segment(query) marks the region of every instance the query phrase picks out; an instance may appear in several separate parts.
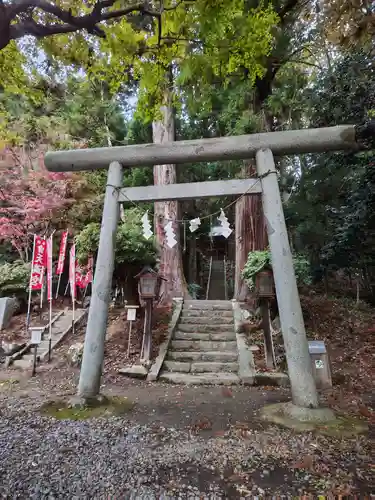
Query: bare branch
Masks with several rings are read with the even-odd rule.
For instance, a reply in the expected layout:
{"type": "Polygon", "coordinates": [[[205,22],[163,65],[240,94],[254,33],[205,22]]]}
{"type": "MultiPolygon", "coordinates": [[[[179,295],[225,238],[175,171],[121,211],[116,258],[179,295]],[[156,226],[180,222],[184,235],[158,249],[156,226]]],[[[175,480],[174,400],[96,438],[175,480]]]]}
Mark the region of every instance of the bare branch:
{"type": "Polygon", "coordinates": [[[322,66],[308,61],[302,60],[298,60],[292,59],[294,60],[289,60],[288,63],[293,63],[298,64],[305,65],[317,68],[318,69],[321,71],[324,69],[322,66]]]}
{"type": "MultiPolygon", "coordinates": [[[[4,5],[3,1],[0,0],[0,50],[7,46],[11,40],[18,39],[26,35],[31,35],[40,38],[57,34],[75,32],[81,30],[85,30],[100,37],[105,37],[105,32],[99,25],[100,22],[127,16],[135,12],[156,18],[160,20],[161,12],[150,10],[146,2],[140,2],[126,8],[112,11],[104,10],[114,5],[115,0],[98,0],[89,14],[78,16],[73,16],[70,10],[66,10],[46,0],[15,0],[10,4],[4,5]],[[29,14],[27,17],[19,17],[20,15],[30,13],[30,9],[33,11],[37,9],[56,18],[58,22],[51,24],[44,24],[36,22],[29,14]]],[[[173,8],[177,8],[178,4],[173,8]]]]}
{"type": "Polygon", "coordinates": [[[185,2],[185,0],[180,0],[180,1],[176,3],[177,4],[173,6],[168,8],[166,7],[163,8],[164,11],[171,11],[177,9],[178,6],[185,2]]]}
{"type": "Polygon", "coordinates": [[[282,22],[286,16],[296,7],[297,7],[300,2],[300,0],[287,0],[284,5],[280,8],[278,12],[277,12],[281,20],[282,22]]]}
{"type": "Polygon", "coordinates": [[[150,10],[143,4],[139,4],[134,6],[115,11],[106,12],[101,15],[101,20],[106,20],[113,19],[126,16],[132,13],[132,12],[136,12],[153,17],[159,18],[162,14],[158,11],[154,11],[150,10]]]}
{"type": "Polygon", "coordinates": [[[69,13],[54,5],[47,1],[43,0],[16,0],[14,3],[9,5],[9,18],[14,19],[18,15],[25,12],[31,8],[38,8],[45,12],[49,13],[63,20],[63,17],[68,17],[69,13]]]}
{"type": "Polygon", "coordinates": [[[54,35],[59,34],[71,33],[77,31],[77,27],[71,25],[65,24],[54,24],[45,26],[37,23],[32,19],[28,19],[21,24],[12,25],[10,28],[10,39],[16,40],[23,37],[26,33],[37,38],[40,38],[54,35]]]}

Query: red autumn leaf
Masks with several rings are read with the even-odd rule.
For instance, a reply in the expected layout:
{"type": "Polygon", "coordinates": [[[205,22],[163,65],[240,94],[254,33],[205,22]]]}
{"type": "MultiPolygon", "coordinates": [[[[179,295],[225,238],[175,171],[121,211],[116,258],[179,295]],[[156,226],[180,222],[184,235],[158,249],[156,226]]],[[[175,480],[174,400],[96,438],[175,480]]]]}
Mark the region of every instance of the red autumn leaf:
{"type": "Polygon", "coordinates": [[[2,170],[0,185],[0,241],[10,243],[19,254],[21,259],[25,258],[26,252],[30,245],[30,237],[33,233],[37,233],[49,223],[53,217],[59,215],[60,211],[73,202],[70,196],[70,190],[71,174],[57,173],[48,172],[44,167],[43,154],[38,152],[38,168],[35,170],[31,160],[27,155],[16,148],[7,148],[9,169],[2,170]]]}
{"type": "Polygon", "coordinates": [[[215,434],[216,437],[221,437],[225,436],[226,431],[224,430],[218,430],[220,431],[216,431],[215,434]]]}
{"type": "Polygon", "coordinates": [[[225,397],[232,398],[233,396],[231,389],[227,387],[223,387],[222,390],[222,395],[225,397]]]}
{"type": "Polygon", "coordinates": [[[303,469],[312,470],[313,468],[313,457],[310,455],[306,455],[302,460],[292,465],[292,468],[297,469],[303,469]]]}
{"type": "Polygon", "coordinates": [[[208,430],[212,429],[212,422],[206,417],[202,417],[201,419],[194,423],[193,427],[196,431],[201,430],[208,430]]]}
{"type": "Polygon", "coordinates": [[[358,406],[360,414],[363,416],[367,418],[369,418],[373,417],[373,412],[368,409],[367,407],[362,404],[359,404],[358,406]]]}

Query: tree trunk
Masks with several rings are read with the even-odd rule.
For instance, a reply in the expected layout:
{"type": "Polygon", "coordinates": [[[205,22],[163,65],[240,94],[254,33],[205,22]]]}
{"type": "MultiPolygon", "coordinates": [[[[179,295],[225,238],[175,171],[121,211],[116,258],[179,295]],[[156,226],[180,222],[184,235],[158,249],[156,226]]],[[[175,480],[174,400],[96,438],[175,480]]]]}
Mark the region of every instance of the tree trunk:
{"type": "MultiPolygon", "coordinates": [[[[244,196],[236,202],[236,239],[235,286],[234,299],[243,301],[255,302],[255,296],[249,289],[242,278],[242,271],[247,260],[249,252],[266,249],[268,245],[266,226],[263,214],[262,201],[261,194],[244,196]]],[[[263,104],[272,92],[272,82],[274,77],[271,64],[262,79],[257,79],[255,85],[255,96],[252,105],[252,112],[261,116],[262,128],[259,132],[272,131],[273,116],[263,110],[263,104]]],[[[256,177],[256,167],[255,160],[244,162],[241,174],[242,178],[256,177]]]]}
{"type": "Polygon", "coordinates": [[[194,283],[198,284],[197,269],[197,259],[196,242],[196,238],[193,234],[189,240],[189,252],[188,263],[189,261],[188,277],[189,283],[194,283]]]}
{"type": "MultiPolygon", "coordinates": [[[[179,219],[178,214],[178,202],[174,201],[168,202],[158,202],[154,204],[155,220],[155,232],[160,258],[159,270],[167,281],[163,281],[160,292],[161,296],[161,303],[166,304],[171,303],[174,297],[188,297],[187,286],[183,270],[180,241],[179,223],[173,222],[179,219]],[[173,248],[169,248],[166,243],[164,227],[170,220],[172,220],[175,234],[178,244],[173,248]]],[[[153,143],[158,144],[174,141],[175,137],[175,126],[173,109],[169,97],[166,101],[166,105],[161,108],[162,116],[162,120],[153,122],[153,143]]],[[[176,171],[176,165],[156,165],[154,168],[154,185],[167,184],[172,184],[177,182],[176,171]]]]}
{"type": "MultiPolygon", "coordinates": [[[[242,301],[254,299],[252,294],[242,277],[242,272],[248,257],[249,252],[259,250],[263,250],[267,247],[268,242],[265,223],[263,215],[262,202],[260,194],[245,195],[236,202],[235,232],[236,236],[235,277],[235,299],[242,301]]],[[[243,166],[242,173],[243,178],[248,178],[254,176],[254,165],[248,162],[243,166]]]]}

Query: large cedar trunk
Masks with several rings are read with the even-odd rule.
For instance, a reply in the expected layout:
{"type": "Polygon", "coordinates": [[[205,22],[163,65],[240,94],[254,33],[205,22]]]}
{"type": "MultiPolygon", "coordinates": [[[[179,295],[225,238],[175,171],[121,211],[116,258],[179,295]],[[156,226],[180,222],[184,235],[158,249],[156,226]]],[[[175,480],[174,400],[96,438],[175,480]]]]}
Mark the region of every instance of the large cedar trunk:
{"type": "Polygon", "coordinates": [[[196,238],[193,234],[189,241],[189,248],[188,263],[189,267],[188,272],[188,277],[189,283],[193,283],[197,284],[198,279],[197,278],[197,257],[196,242],[196,238]]]}
{"type": "MultiPolygon", "coordinates": [[[[166,245],[166,241],[164,227],[169,220],[175,221],[179,219],[178,212],[178,202],[174,201],[168,202],[157,202],[154,207],[155,217],[155,231],[160,260],[159,270],[166,280],[163,283],[161,289],[161,302],[169,305],[174,297],[185,297],[188,295],[186,281],[184,276],[181,252],[179,224],[174,221],[173,226],[178,243],[171,249],[166,245]]],[[[155,121],[153,124],[153,142],[156,144],[161,144],[175,140],[175,129],[174,114],[172,106],[168,104],[161,108],[162,116],[162,121],[155,121]]],[[[154,168],[154,184],[172,184],[177,182],[176,171],[176,165],[156,165],[154,168]]]]}
{"type": "MultiPolygon", "coordinates": [[[[265,250],[268,245],[268,240],[265,221],[263,214],[262,201],[260,193],[243,197],[236,202],[236,255],[235,278],[235,291],[234,298],[243,301],[254,301],[255,297],[250,291],[242,278],[242,271],[247,260],[248,253],[252,251],[265,250]]],[[[271,114],[264,111],[263,104],[272,92],[272,83],[274,76],[271,65],[262,79],[257,79],[255,86],[255,97],[252,106],[252,111],[262,117],[262,131],[272,131],[272,126],[273,118],[271,114]]],[[[242,178],[255,177],[257,172],[255,160],[244,163],[241,174],[242,178]]]]}
{"type": "MultiPolygon", "coordinates": [[[[234,298],[241,301],[250,300],[253,298],[249,289],[242,277],[242,271],[247,260],[249,252],[260,250],[264,250],[268,244],[265,221],[264,221],[261,194],[245,195],[236,202],[235,231],[236,236],[235,279],[235,291],[234,298]]],[[[255,167],[250,163],[246,163],[242,170],[242,177],[253,177],[255,173],[255,167]]]]}

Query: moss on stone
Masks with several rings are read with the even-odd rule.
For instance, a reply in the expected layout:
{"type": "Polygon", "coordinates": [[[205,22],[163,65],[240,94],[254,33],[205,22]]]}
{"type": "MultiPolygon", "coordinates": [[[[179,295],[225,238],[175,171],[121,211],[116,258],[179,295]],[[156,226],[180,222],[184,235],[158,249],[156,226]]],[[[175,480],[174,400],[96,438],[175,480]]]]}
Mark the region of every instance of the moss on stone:
{"type": "Polygon", "coordinates": [[[344,417],[338,416],[335,421],[329,422],[323,425],[317,426],[316,431],[320,433],[332,437],[352,437],[364,433],[368,431],[368,427],[367,423],[362,420],[356,419],[352,417],[344,417]]]}
{"type": "Polygon", "coordinates": [[[60,420],[85,420],[92,418],[115,416],[120,416],[131,411],[134,405],[128,398],[119,396],[113,396],[96,399],[98,398],[93,398],[85,402],[85,405],[79,406],[73,406],[68,402],[61,400],[45,402],[40,408],[40,412],[44,415],[50,416],[60,420]]]}
{"type": "Polygon", "coordinates": [[[11,379],[6,379],[0,380],[0,389],[3,388],[10,388],[17,384],[19,384],[19,380],[14,378],[9,378],[11,379]]]}
{"type": "Polygon", "coordinates": [[[285,410],[289,403],[279,403],[263,407],[260,411],[260,415],[262,420],[295,430],[297,432],[312,432],[333,437],[352,437],[364,433],[368,431],[368,424],[362,420],[351,417],[336,416],[333,420],[322,421],[318,418],[309,420],[300,420],[296,418],[292,418],[285,410]]]}

